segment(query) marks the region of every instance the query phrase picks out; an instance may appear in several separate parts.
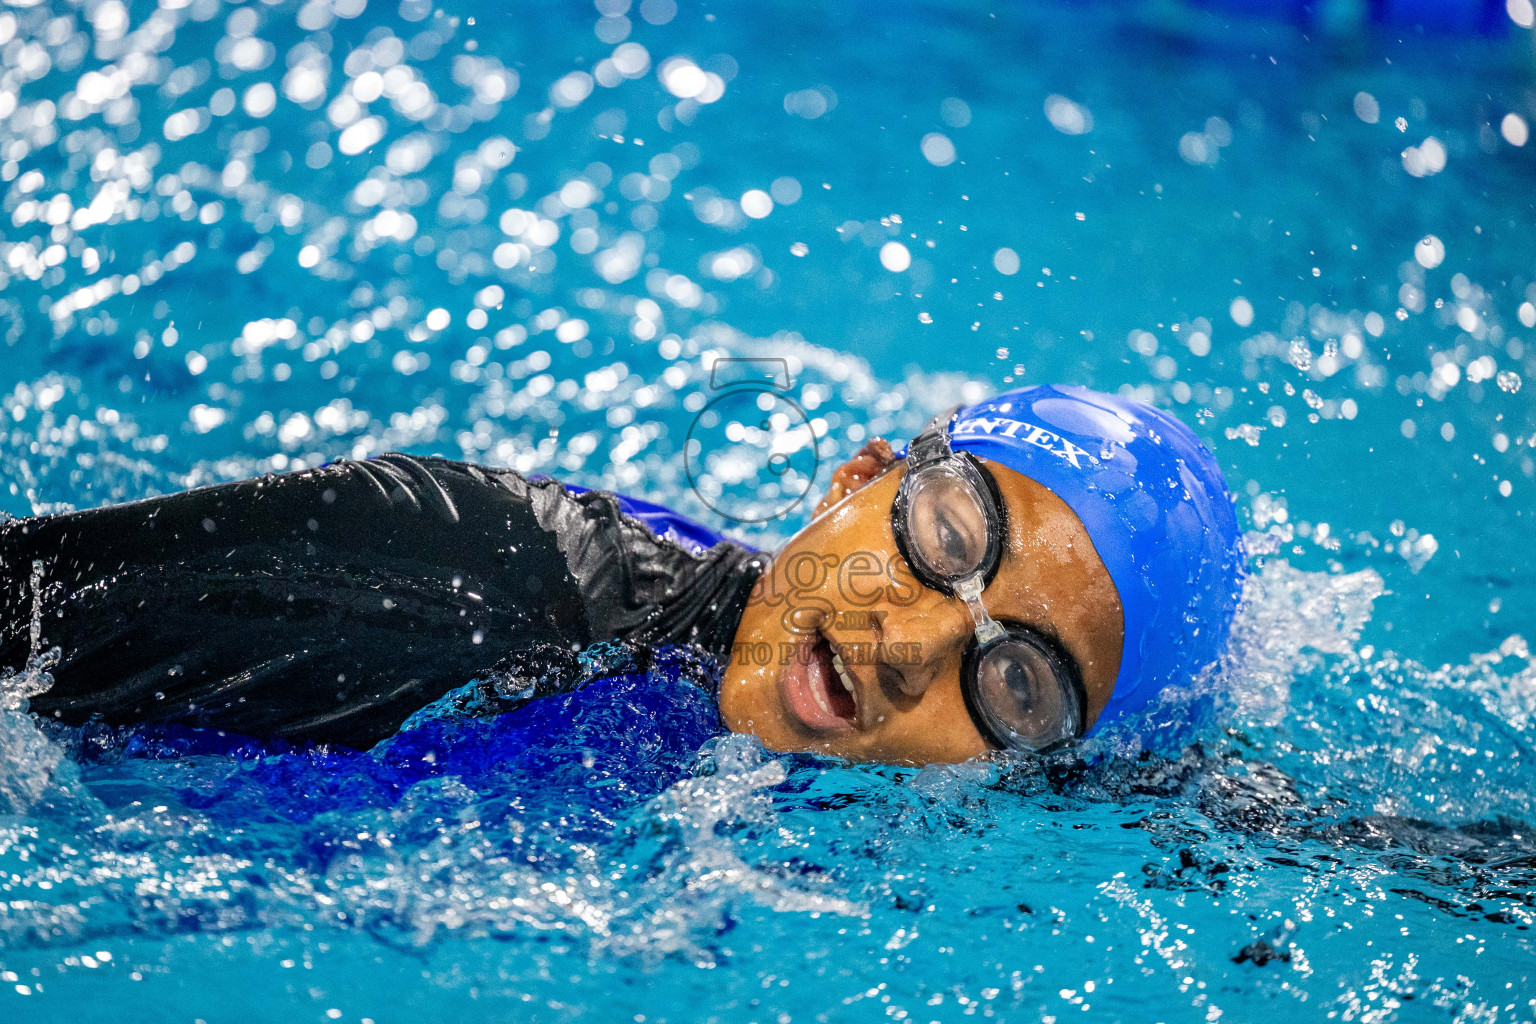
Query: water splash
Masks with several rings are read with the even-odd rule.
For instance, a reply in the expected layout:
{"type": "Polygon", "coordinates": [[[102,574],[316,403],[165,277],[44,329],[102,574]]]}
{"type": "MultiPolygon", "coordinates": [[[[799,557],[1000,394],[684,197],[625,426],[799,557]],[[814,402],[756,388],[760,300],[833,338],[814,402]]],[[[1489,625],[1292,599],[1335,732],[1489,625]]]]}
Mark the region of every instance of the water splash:
{"type": "Polygon", "coordinates": [[[30,698],[47,691],[54,684],[50,669],[56,665],[61,653],[58,647],[42,650],[43,562],[33,561],[29,580],[32,608],[29,630],[29,655],[21,670],[12,673],[0,667],[0,813],[22,813],[37,802],[47,788],[63,756],[58,746],[46,739],[27,713],[30,698]]]}
{"type": "Polygon", "coordinates": [[[841,896],[828,879],[787,869],[777,853],[792,845],[774,834],[783,828],[773,791],[790,775],[783,761],[765,758],[761,745],[751,737],[730,734],[713,743],[699,776],[679,781],[644,809],[630,844],[621,847],[626,862],[646,865],[640,889],[609,924],[597,948],[621,954],[637,954],[649,959],[680,953],[699,966],[712,966],[720,955],[717,939],[743,911],[743,903],[772,913],[827,914],[858,918],[868,912],[858,901],[841,896]]]}
{"type": "Polygon", "coordinates": [[[1302,673],[1318,669],[1327,657],[1347,658],[1355,654],[1355,644],[1385,586],[1380,575],[1371,569],[1335,574],[1302,571],[1283,559],[1271,559],[1245,580],[1241,609],[1233,624],[1229,654],[1215,686],[1230,700],[1233,717],[1275,725],[1289,710],[1289,682],[1302,673]]]}

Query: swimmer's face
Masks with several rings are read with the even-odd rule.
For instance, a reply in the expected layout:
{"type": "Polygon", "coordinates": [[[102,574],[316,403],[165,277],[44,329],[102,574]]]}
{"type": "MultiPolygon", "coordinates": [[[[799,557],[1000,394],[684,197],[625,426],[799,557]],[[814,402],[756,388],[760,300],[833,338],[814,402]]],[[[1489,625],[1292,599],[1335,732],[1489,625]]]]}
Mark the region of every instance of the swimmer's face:
{"type": "MultiPolygon", "coordinates": [[[[990,749],[965,708],[960,679],[962,654],[975,635],[975,623],[963,602],[917,583],[899,552],[889,512],[905,471],[905,463],[890,465],[889,446],[875,441],[837,472],[815,518],[776,555],[744,614],[720,692],[721,716],[730,730],[755,734],[772,749],[813,751],[852,759],[915,764],[965,761],[990,749]],[[831,661],[837,651],[843,672],[831,661]]],[[[982,600],[993,618],[1025,623],[1057,639],[1078,665],[1087,695],[1087,725],[1096,720],[1113,690],[1123,642],[1122,612],[1116,589],[1078,517],[1049,489],[1003,466],[982,459],[996,481],[1008,512],[1008,532],[1000,565],[982,600]]]]}

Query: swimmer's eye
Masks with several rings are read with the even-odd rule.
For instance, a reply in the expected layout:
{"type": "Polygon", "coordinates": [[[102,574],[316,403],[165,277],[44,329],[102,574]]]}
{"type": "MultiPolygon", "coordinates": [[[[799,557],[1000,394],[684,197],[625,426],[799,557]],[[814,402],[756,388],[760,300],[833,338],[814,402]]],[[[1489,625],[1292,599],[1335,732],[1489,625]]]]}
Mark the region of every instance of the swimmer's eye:
{"type": "Polygon", "coordinates": [[[971,557],[978,545],[973,531],[964,530],[964,525],[945,512],[941,516],[937,526],[939,543],[946,560],[952,564],[961,564],[971,557]]]}

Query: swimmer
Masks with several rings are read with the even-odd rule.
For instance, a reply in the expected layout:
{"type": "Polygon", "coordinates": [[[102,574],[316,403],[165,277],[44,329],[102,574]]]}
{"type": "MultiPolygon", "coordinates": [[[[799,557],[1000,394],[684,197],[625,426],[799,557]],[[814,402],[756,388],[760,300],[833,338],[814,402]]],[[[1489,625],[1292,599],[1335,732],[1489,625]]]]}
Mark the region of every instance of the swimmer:
{"type": "Polygon", "coordinates": [[[69,723],[170,723],[366,749],[393,734],[414,711],[533,652],[565,656],[611,639],[641,650],[696,648],[719,669],[718,706],[723,727],[757,735],[768,747],[895,763],[959,762],[995,750],[1048,750],[1119,722],[1136,722],[1165,689],[1187,685],[1223,653],[1245,568],[1231,497],[1212,456],[1176,418],[1141,403],[1072,386],[1019,389],[937,417],[901,452],[876,439],[836,471],[812,521],[770,556],[648,502],[452,461],[392,454],[108,507],[0,523],[0,667],[19,668],[33,652],[29,625],[39,600],[45,641],[59,649],[52,688],[32,698],[31,711],[69,723]]]}

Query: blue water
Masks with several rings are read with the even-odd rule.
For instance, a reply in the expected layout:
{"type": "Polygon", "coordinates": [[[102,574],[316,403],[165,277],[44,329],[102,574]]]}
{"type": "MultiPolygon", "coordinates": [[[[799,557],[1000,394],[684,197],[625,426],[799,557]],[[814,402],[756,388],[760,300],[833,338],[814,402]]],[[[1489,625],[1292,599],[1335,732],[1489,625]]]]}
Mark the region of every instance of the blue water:
{"type": "MultiPolygon", "coordinates": [[[[1043,761],[905,770],[776,755],[747,737],[721,737],[686,661],[487,719],[440,706],[373,752],[320,751],[173,731],[64,730],[26,716],[17,676],[0,705],[0,1016],[26,1021],[627,1020],[643,1021],[1108,1020],[1529,1021],[1536,1017],[1531,925],[1536,905],[1536,672],[1531,663],[1536,422],[1524,383],[1536,374],[1532,34],[1514,24],[1493,37],[1247,19],[1174,4],[598,4],[91,2],[43,1],[0,11],[0,406],[0,509],[15,515],[93,505],[393,449],[448,455],[642,493],[724,526],[690,485],[683,445],[718,356],[780,358],[820,435],[820,474],[873,433],[903,438],[946,403],[1021,381],[1126,389],[1179,412],[1218,452],[1257,554],[1215,721],[1180,758],[1144,756],[1125,734],[1043,761]]],[[[796,480],[718,479],[709,498],[746,514],[781,506],[796,480]]],[[[737,531],[768,545],[803,521],[805,508],[737,531]]]]}

